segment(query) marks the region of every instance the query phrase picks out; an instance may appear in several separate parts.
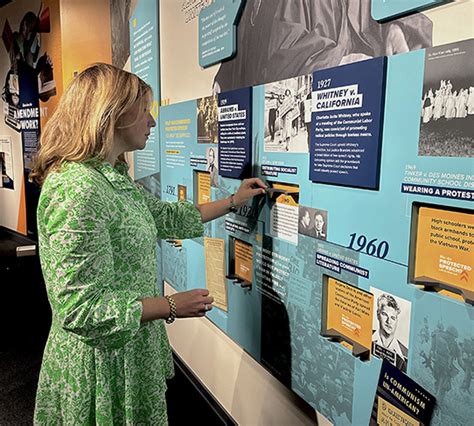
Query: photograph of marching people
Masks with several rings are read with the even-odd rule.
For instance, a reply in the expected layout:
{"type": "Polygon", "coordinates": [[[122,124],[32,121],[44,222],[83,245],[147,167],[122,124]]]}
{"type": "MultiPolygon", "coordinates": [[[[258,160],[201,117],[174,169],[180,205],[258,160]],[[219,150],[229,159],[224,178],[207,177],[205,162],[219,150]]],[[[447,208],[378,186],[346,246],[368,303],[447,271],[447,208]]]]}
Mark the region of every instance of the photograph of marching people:
{"type": "Polygon", "coordinates": [[[374,314],[372,330],[372,353],[373,355],[386,360],[403,372],[407,372],[408,349],[410,329],[411,303],[406,300],[371,286],[370,291],[374,296],[374,314]]]}
{"type": "Polygon", "coordinates": [[[217,96],[210,96],[197,99],[197,121],[198,143],[211,143],[218,144],[218,119],[217,96]]]}
{"type": "Polygon", "coordinates": [[[474,41],[472,39],[426,50],[424,82],[422,95],[421,122],[419,145],[419,156],[466,157],[474,157],[474,75],[472,71],[474,67],[474,41]]]}
{"type": "Polygon", "coordinates": [[[265,86],[265,135],[264,148],[265,152],[309,152],[309,140],[311,121],[311,109],[312,75],[306,75],[285,80],[267,84],[265,86]]]}

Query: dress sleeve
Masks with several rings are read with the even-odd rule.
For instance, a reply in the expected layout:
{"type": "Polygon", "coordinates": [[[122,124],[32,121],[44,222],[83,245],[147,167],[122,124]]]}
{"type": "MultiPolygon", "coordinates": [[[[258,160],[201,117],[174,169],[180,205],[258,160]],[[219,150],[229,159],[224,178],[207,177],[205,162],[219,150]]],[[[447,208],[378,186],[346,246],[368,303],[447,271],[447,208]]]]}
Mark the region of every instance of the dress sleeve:
{"type": "Polygon", "coordinates": [[[139,294],[131,290],[114,288],[115,280],[114,261],[109,233],[106,224],[109,215],[106,202],[93,188],[82,181],[73,183],[61,179],[53,185],[44,185],[38,208],[38,217],[40,257],[50,300],[54,314],[64,329],[74,334],[85,343],[92,346],[106,348],[116,348],[124,346],[138,331],[141,324],[142,306],[139,294]]]}
{"type": "Polygon", "coordinates": [[[201,237],[204,232],[204,227],[199,210],[192,204],[186,201],[170,202],[161,201],[140,185],[137,184],[138,189],[142,195],[145,202],[152,214],[156,225],[158,238],[165,239],[185,239],[201,237]]]}

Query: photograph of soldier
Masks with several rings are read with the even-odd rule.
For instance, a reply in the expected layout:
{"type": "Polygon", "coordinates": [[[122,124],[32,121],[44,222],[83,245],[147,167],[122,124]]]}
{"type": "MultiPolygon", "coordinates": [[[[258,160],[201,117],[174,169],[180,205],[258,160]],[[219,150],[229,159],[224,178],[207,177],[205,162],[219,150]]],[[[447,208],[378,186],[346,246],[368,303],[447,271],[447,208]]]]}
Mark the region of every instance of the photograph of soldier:
{"type": "Polygon", "coordinates": [[[474,360],[474,336],[467,336],[461,341],[458,330],[453,324],[445,327],[443,323],[439,322],[427,342],[427,350],[422,350],[420,353],[424,367],[428,369],[433,375],[435,387],[435,391],[438,401],[442,402],[448,393],[450,393],[455,387],[465,394],[472,395],[471,388],[471,383],[473,378],[474,360]]]}
{"type": "Polygon", "coordinates": [[[411,303],[407,301],[372,287],[370,291],[374,294],[374,312],[376,312],[373,325],[372,344],[372,354],[380,358],[385,359],[395,366],[403,372],[407,370],[409,331],[411,303]]]}
{"type": "Polygon", "coordinates": [[[474,39],[464,41],[438,47],[426,49],[424,81],[422,94],[420,126],[419,155],[424,156],[463,157],[474,157],[474,78],[472,72],[474,68],[474,39]],[[457,55],[452,55],[455,50],[457,55]]]}
{"type": "Polygon", "coordinates": [[[467,304],[464,309],[459,309],[459,302],[437,295],[432,295],[427,293],[416,302],[416,316],[412,326],[414,335],[412,340],[410,374],[424,387],[436,397],[436,404],[434,414],[431,422],[431,426],[458,425],[464,425],[471,424],[474,417],[473,371],[474,367],[474,332],[472,310],[467,304]]]}
{"type": "Polygon", "coordinates": [[[318,209],[303,206],[299,206],[299,218],[298,233],[314,238],[322,240],[327,240],[327,224],[328,212],[324,210],[318,209]]]}
{"type": "Polygon", "coordinates": [[[218,144],[218,115],[217,96],[208,96],[210,97],[199,98],[197,101],[197,123],[198,143],[211,143],[218,144]]]}
{"type": "Polygon", "coordinates": [[[312,87],[312,75],[307,75],[265,85],[265,137],[264,150],[267,152],[308,152],[309,140],[309,132],[306,123],[307,116],[306,109],[311,108],[309,100],[311,99],[312,87]]]}

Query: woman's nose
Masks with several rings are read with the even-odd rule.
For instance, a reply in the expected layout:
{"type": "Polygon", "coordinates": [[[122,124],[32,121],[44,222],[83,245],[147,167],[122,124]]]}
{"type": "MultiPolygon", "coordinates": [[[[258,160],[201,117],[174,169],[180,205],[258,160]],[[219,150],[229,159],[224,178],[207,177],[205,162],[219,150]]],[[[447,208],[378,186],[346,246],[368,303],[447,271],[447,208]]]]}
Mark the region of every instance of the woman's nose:
{"type": "Polygon", "coordinates": [[[156,122],[151,114],[149,114],[148,125],[148,127],[154,127],[156,126],[156,122]]]}

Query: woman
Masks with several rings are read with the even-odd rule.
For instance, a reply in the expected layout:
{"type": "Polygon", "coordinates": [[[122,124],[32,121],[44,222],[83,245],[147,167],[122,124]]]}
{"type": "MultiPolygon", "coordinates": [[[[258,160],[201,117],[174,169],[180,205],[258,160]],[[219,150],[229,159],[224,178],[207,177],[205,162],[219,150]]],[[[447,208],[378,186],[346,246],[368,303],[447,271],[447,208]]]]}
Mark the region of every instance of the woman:
{"type": "Polygon", "coordinates": [[[231,207],[242,204],[255,195],[264,193],[264,184],[258,179],[250,179],[243,182],[237,193],[229,198],[196,207],[186,202],[168,203],[160,201],[134,183],[127,174],[124,152],[144,149],[151,128],[156,124],[149,112],[152,98],[151,88],[136,76],[105,64],[95,64],[77,76],[63,95],[56,111],[44,128],[39,152],[32,177],[43,186],[38,207],[38,223],[41,264],[53,313],[51,330],[45,350],[36,399],[35,424],[167,424],[165,399],[166,381],[173,373],[171,352],[162,319],[172,322],[175,318],[204,316],[214,302],[206,289],[195,289],[165,298],[158,295],[156,283],[156,238],[184,239],[202,236],[204,223],[227,213],[231,207]]]}
{"type": "Polygon", "coordinates": [[[455,108],[457,97],[457,92],[456,90],[453,94],[448,88],[448,96],[446,102],[446,107],[445,118],[449,120],[453,118],[455,118],[455,114],[456,112],[455,108]]]}

